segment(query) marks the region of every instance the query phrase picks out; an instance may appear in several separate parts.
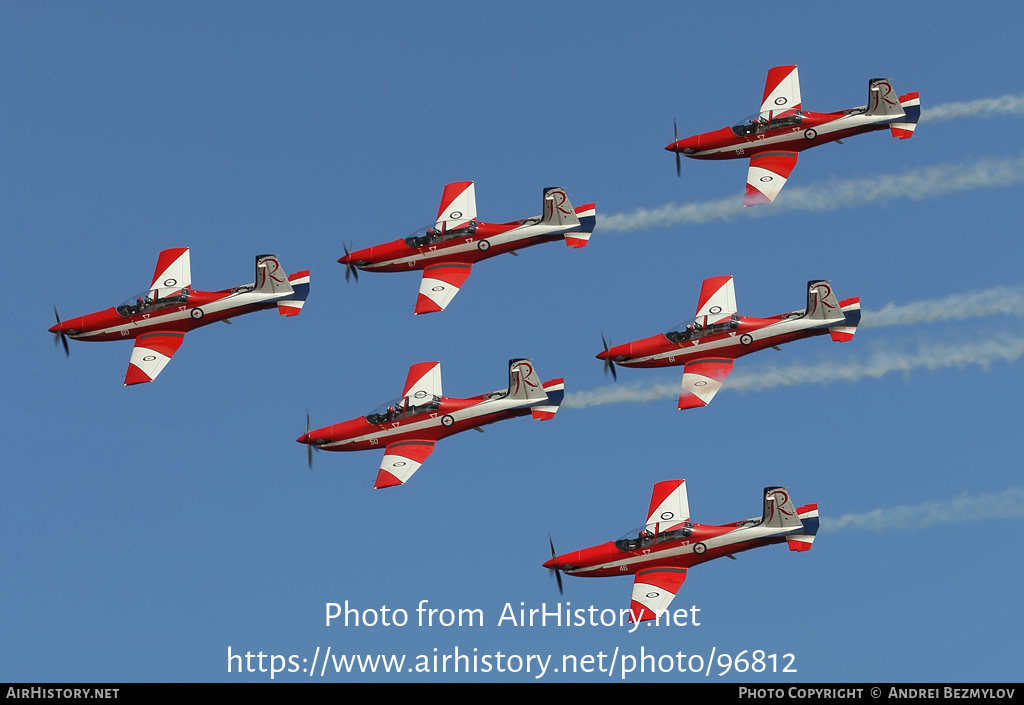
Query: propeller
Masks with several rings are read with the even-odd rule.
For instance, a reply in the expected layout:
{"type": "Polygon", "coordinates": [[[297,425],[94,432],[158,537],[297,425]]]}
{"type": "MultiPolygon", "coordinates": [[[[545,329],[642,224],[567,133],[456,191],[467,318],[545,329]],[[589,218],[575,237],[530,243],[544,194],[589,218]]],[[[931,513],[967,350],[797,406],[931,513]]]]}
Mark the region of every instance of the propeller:
{"type": "MultiPolygon", "coordinates": [[[[609,356],[604,359],[604,372],[606,376],[610,370],[613,377],[613,380],[617,382],[617,376],[614,363],[609,356]]],[[[609,351],[610,347],[609,343],[605,339],[602,332],[601,336],[605,352],[609,351]]]]}
{"type": "MultiPolygon", "coordinates": [[[[307,463],[310,470],[312,470],[313,464],[313,454],[314,446],[309,436],[311,432],[311,426],[309,412],[307,411],[307,452],[307,463]]],[[[316,451],[319,451],[318,447],[316,451]]]]}
{"type": "MultiPolygon", "coordinates": [[[[63,346],[65,351],[66,357],[69,357],[69,348],[66,335],[63,330],[58,330],[55,334],[54,341],[55,347],[58,341],[63,342],[63,346]]],[[[54,307],[54,311],[58,328],[62,322],[55,306],[54,307]]]]}
{"type": "Polygon", "coordinates": [[[556,578],[559,589],[560,595],[563,594],[563,586],[560,571],[557,564],[557,556],[552,539],[549,533],[549,542],[551,551],[552,559],[556,561],[552,570],[556,578]]]}
{"type": "Polygon", "coordinates": [[[354,245],[352,242],[348,247],[343,244],[343,247],[346,255],[349,259],[346,265],[345,278],[348,282],[350,275],[354,275],[356,283],[358,283],[358,270],[351,260],[351,253],[350,246],[354,250],[354,245]]]}
{"type": "MultiPolygon", "coordinates": [[[[681,178],[681,158],[678,150],[675,154],[675,160],[676,164],[677,176],[681,178]]],[[[678,142],[678,130],[675,118],[674,121],[674,142],[678,142]]]]}

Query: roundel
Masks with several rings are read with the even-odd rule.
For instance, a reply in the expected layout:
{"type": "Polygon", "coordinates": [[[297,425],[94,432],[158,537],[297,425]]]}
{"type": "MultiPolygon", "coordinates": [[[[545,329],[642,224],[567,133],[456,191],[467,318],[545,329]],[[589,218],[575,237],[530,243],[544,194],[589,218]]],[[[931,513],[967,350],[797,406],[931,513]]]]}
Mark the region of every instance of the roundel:
{"type": "Polygon", "coordinates": [[[699,555],[703,554],[706,550],[706,546],[703,542],[699,542],[694,545],[694,553],[699,555]]]}
{"type": "Polygon", "coordinates": [[[200,308],[196,308],[191,311],[190,315],[193,319],[197,320],[201,319],[204,315],[204,311],[200,308]]]}
{"type": "Polygon", "coordinates": [[[709,309],[709,313],[716,314],[720,313],[722,310],[720,306],[714,306],[709,309]]]}
{"type": "Polygon", "coordinates": [[[660,593],[652,591],[653,592],[650,592],[646,593],[645,597],[649,599],[653,599],[659,597],[660,593]]]}
{"type": "Polygon", "coordinates": [[[451,427],[454,423],[454,418],[450,415],[447,414],[442,417],[441,422],[443,426],[447,427],[451,427]]]}
{"type": "Polygon", "coordinates": [[[419,390],[414,394],[414,398],[421,399],[427,396],[427,392],[423,390],[419,390]]]}
{"type": "Polygon", "coordinates": [[[445,287],[441,286],[436,286],[432,288],[432,291],[437,292],[444,291],[445,287]]]}
{"type": "Polygon", "coordinates": [[[775,99],[774,103],[779,106],[785,105],[788,101],[785,97],[780,96],[775,99]]]}
{"type": "Polygon", "coordinates": [[[744,345],[750,345],[753,340],[751,334],[743,334],[740,338],[740,342],[744,345]]]}
{"type": "Polygon", "coordinates": [[[660,517],[662,520],[667,521],[673,518],[674,517],[674,513],[670,511],[666,511],[661,514],[660,517]]]}
{"type": "Polygon", "coordinates": [[[490,243],[486,240],[481,240],[478,244],[478,248],[482,251],[487,251],[490,247],[490,243]]]}
{"type": "Polygon", "coordinates": [[[813,129],[809,129],[804,132],[805,139],[813,140],[817,136],[817,132],[813,129]]]}
{"type": "Polygon", "coordinates": [[[143,361],[150,362],[155,361],[156,357],[152,355],[148,355],[148,356],[143,357],[143,361]]]}
{"type": "Polygon", "coordinates": [[[169,278],[169,279],[164,280],[163,285],[166,287],[172,287],[176,285],[177,284],[177,280],[173,278],[169,278]]]}
{"type": "Polygon", "coordinates": [[[699,380],[693,384],[696,387],[702,387],[707,385],[707,382],[703,380],[699,380]]]}
{"type": "Polygon", "coordinates": [[[766,176],[762,176],[759,180],[762,182],[769,182],[773,180],[773,176],[764,175],[766,176]]]}
{"type": "Polygon", "coordinates": [[[392,462],[392,467],[398,468],[403,467],[407,464],[403,461],[392,462]]]}
{"type": "Polygon", "coordinates": [[[462,212],[458,211],[453,211],[449,214],[449,218],[453,219],[457,219],[462,217],[462,212]]]}

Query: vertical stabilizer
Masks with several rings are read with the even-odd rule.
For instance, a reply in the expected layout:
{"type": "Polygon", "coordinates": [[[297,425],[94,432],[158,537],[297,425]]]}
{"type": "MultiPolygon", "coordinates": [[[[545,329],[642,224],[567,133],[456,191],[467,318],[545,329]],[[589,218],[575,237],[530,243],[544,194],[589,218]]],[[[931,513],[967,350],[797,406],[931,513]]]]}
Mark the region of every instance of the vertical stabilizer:
{"type": "Polygon", "coordinates": [[[782,487],[767,487],[764,491],[764,507],[761,525],[766,527],[784,529],[803,527],[795,507],[786,489],[782,487]]]}

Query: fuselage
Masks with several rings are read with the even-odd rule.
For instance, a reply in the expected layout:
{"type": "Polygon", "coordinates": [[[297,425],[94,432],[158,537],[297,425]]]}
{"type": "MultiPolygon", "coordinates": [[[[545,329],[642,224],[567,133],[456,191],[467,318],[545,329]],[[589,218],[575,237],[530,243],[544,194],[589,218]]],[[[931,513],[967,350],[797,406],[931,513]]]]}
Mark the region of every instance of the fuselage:
{"type": "Polygon", "coordinates": [[[531,414],[533,407],[549,403],[547,397],[528,399],[513,399],[503,390],[470,398],[439,397],[419,406],[409,408],[401,399],[377,412],[312,431],[299,437],[297,441],[330,451],[354,451],[385,447],[394,442],[405,440],[438,440],[457,433],[506,419],[531,414]]]}
{"type": "MultiPolygon", "coordinates": [[[[420,270],[438,262],[472,264],[485,259],[534,245],[564,239],[573,232],[588,233],[593,231],[595,216],[580,218],[580,224],[569,228],[541,222],[540,216],[501,224],[475,222],[469,226],[442,233],[424,229],[422,233],[384,244],[358,250],[339,258],[338,263],[353,265],[364,271],[388,272],[420,270]]],[[[593,207],[593,203],[576,208],[577,215],[593,207]]]]}
{"type": "Polygon", "coordinates": [[[736,316],[730,321],[708,326],[701,330],[689,327],[615,346],[598,354],[598,359],[609,359],[619,366],[646,368],[683,365],[692,360],[714,358],[734,359],[762,349],[829,332],[829,328],[837,325],[836,321],[809,320],[799,311],[766,318],[736,316]]]}
{"type": "Polygon", "coordinates": [[[763,546],[787,541],[787,536],[804,533],[805,529],[801,526],[784,529],[763,526],[759,517],[725,525],[688,524],[670,527],[663,533],[657,533],[651,526],[637,535],[560,555],[543,563],[546,568],[557,568],[566,574],[582,577],[602,577],[631,574],[650,566],[686,568],[721,557],[763,546]]]}
{"type": "Polygon", "coordinates": [[[666,150],[680,153],[690,158],[713,160],[743,158],[770,151],[797,152],[822,144],[877,130],[889,129],[890,124],[904,118],[890,115],[868,115],[866,106],[832,113],[819,113],[791,111],[760,125],[756,120],[678,140],[667,146],[666,150]]]}
{"type": "Polygon", "coordinates": [[[255,291],[255,285],[251,284],[207,293],[189,288],[166,292],[146,292],[120,306],[65,320],[49,329],[53,333],[63,333],[74,340],[87,341],[106,341],[132,339],[151,331],[187,332],[205,325],[255,311],[276,307],[279,302],[295,295],[268,294],[255,291]]]}

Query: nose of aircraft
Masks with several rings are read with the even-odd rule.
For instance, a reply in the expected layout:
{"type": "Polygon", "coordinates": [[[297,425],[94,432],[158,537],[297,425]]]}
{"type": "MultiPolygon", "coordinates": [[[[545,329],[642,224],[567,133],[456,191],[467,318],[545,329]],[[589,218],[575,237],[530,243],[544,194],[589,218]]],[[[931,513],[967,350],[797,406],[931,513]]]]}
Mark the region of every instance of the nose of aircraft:
{"type": "Polygon", "coordinates": [[[687,154],[699,150],[699,136],[692,136],[672,143],[665,147],[666,151],[668,151],[687,154]]]}

